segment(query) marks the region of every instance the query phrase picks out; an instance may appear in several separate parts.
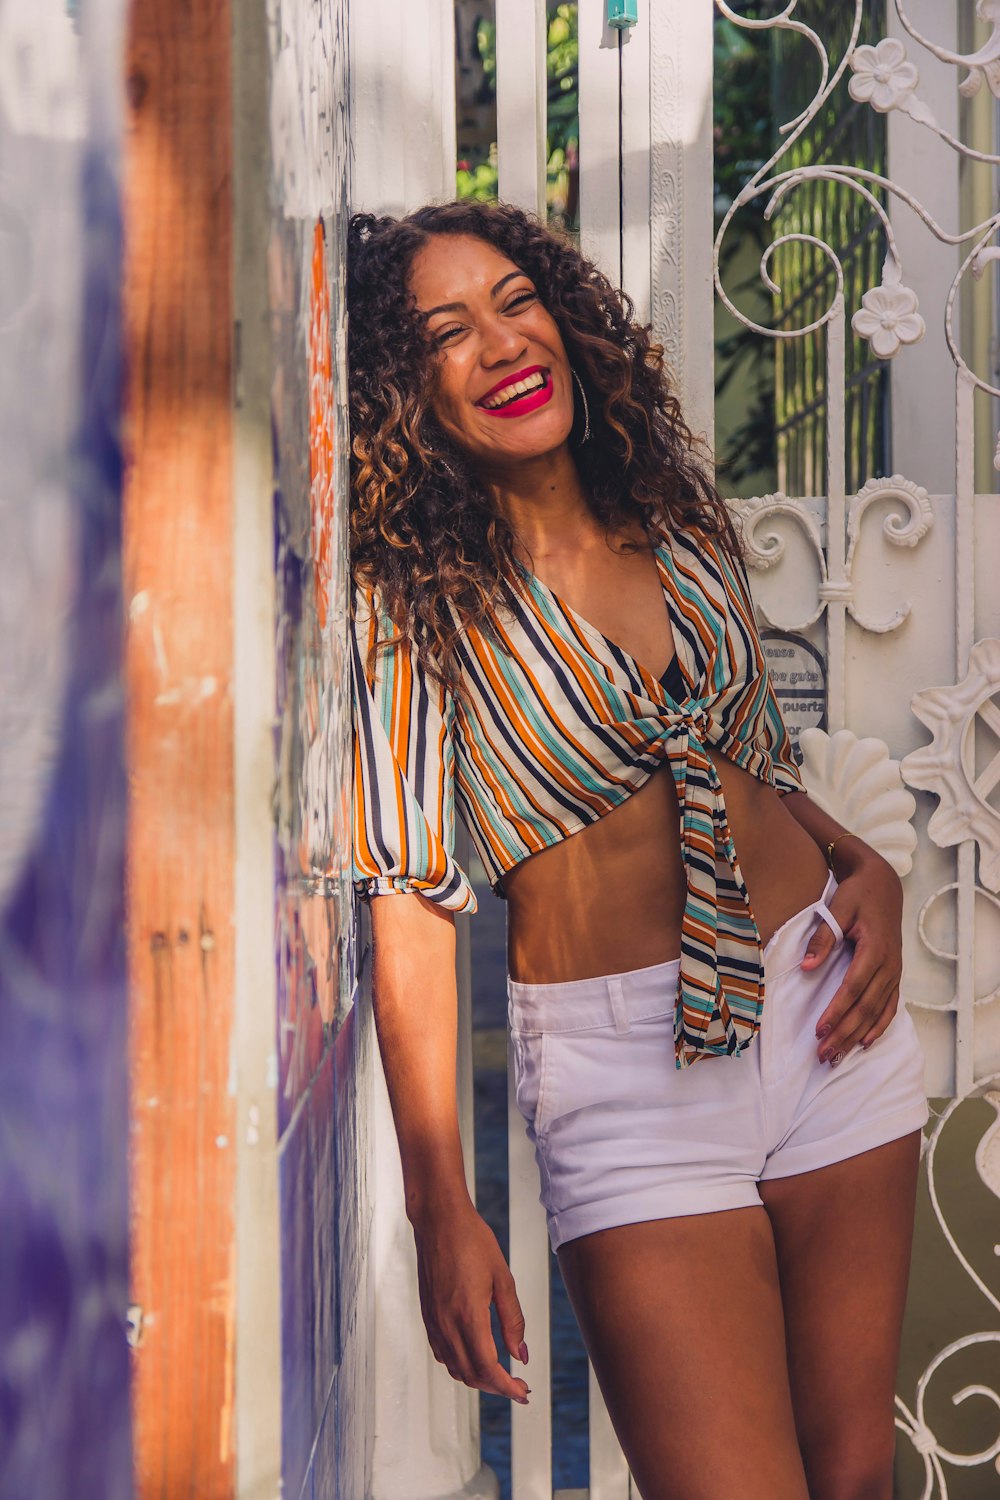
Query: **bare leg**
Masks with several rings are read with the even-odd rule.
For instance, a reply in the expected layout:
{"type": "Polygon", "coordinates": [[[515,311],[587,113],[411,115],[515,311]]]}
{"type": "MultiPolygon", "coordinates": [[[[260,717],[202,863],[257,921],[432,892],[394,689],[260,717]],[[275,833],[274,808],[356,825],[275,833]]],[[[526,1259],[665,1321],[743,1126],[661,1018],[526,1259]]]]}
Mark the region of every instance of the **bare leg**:
{"type": "Polygon", "coordinates": [[[787,1336],[787,1359],[797,1431],[812,1500],[891,1500],[893,1492],[894,1400],[902,1319],[909,1271],[920,1135],[916,1133],[813,1172],[760,1183],[760,1192],[773,1226],[787,1336]]]}
{"type": "Polygon", "coordinates": [[[770,1221],[763,1209],[751,1207],[620,1226],[572,1240],[558,1251],[561,1270],[613,1423],[644,1500],[808,1500],[789,1387],[778,1270],[770,1221]]]}

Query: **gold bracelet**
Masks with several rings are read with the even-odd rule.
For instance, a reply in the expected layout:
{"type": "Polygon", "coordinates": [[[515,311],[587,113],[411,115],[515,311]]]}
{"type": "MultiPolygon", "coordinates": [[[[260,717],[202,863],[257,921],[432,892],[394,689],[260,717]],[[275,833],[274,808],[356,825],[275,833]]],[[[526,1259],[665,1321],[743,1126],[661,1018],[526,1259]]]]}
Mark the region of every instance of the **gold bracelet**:
{"type": "Polygon", "coordinates": [[[837,843],[843,838],[855,836],[851,832],[847,831],[834,838],[826,847],[826,859],[829,869],[835,873],[833,861],[833,852],[837,843]]]}

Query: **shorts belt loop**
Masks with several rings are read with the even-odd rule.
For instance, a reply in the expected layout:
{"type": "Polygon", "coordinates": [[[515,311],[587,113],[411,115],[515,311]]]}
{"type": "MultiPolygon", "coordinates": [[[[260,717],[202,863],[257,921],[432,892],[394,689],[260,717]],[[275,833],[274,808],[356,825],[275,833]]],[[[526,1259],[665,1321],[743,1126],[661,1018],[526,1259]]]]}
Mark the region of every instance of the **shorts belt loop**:
{"type": "Polygon", "coordinates": [[[825,902],[821,902],[817,908],[817,913],[831,930],[834,935],[835,945],[842,943],[844,939],[844,932],[837,920],[830,911],[825,902]]]}
{"type": "Polygon", "coordinates": [[[621,976],[610,976],[607,980],[608,994],[614,1018],[616,1033],[620,1035],[628,1033],[631,1029],[631,1024],[627,1013],[621,976]]]}

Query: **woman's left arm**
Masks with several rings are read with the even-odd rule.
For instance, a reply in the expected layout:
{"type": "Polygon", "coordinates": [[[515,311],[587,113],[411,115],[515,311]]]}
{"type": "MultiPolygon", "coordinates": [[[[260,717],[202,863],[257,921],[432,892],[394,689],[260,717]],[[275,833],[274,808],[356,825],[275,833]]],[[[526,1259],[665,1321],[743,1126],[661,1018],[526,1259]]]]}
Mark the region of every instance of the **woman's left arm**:
{"type": "MultiPolygon", "coordinates": [[[[803,792],[783,794],[782,803],[824,851],[834,839],[839,839],[833,854],[833,868],[839,885],[830,903],[831,912],[856,949],[842,983],[817,1021],[816,1033],[821,1043],[820,1060],[839,1061],[857,1044],[867,1048],[887,1029],[897,1010],[902,969],[902,888],[899,878],[889,863],[857,835],[850,834],[803,792]]],[[[808,945],[801,967],[811,971],[826,959],[835,944],[831,928],[821,923],[808,945]]]]}

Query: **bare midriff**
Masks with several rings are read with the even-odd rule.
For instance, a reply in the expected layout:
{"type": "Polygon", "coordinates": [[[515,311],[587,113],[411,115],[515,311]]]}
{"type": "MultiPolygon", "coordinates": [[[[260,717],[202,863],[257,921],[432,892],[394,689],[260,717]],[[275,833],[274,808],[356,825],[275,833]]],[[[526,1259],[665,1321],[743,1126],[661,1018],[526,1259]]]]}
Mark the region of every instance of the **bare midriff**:
{"type": "MultiPolygon", "coordinates": [[[[503,887],[508,899],[508,969],[513,980],[531,983],[559,983],[650,966],[678,958],[687,885],[680,850],[678,802],[671,771],[663,766],[619,806],[594,823],[522,862],[504,877],[503,887]]],[[[709,751],[721,782],[734,842],[762,943],[787,919],[822,895],[828,872],[821,850],[795,819],[778,792],[715,751],[709,751]]]]}

